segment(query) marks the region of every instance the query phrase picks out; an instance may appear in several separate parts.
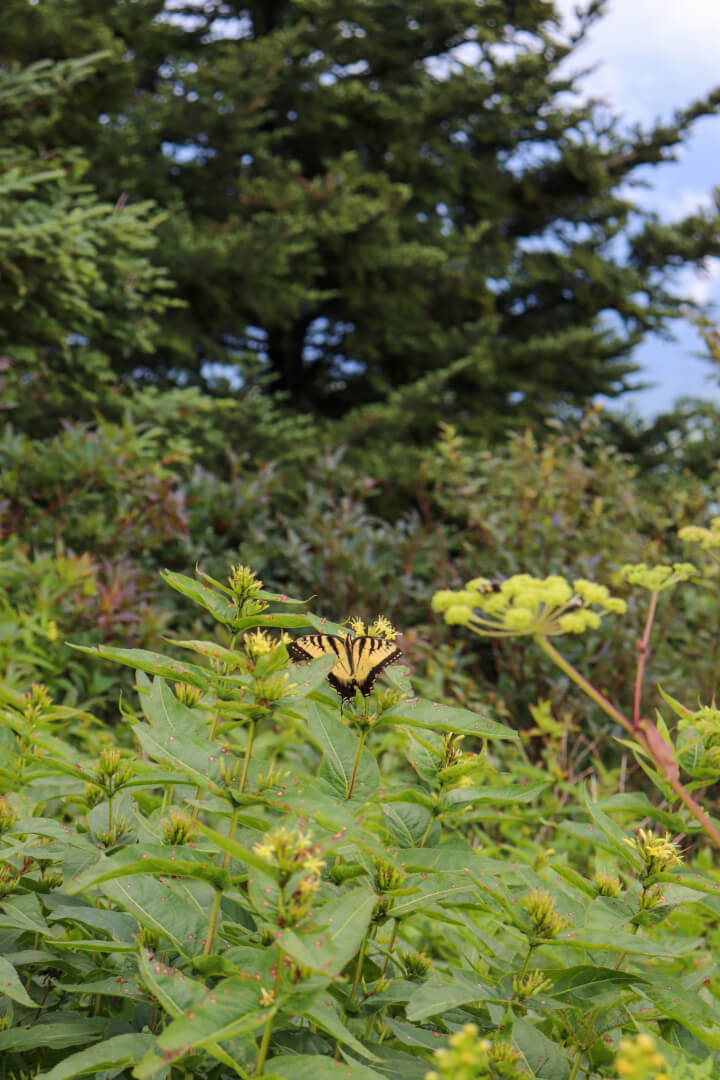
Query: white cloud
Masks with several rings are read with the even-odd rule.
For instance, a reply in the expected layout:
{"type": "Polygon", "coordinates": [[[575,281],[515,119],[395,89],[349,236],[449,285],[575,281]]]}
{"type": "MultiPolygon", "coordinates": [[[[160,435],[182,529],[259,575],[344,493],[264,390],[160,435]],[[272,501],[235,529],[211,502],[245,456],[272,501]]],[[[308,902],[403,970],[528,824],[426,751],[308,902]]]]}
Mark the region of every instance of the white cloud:
{"type": "MultiPolygon", "coordinates": [[[[574,64],[600,62],[598,70],[587,79],[586,86],[592,93],[602,95],[631,119],[647,122],[694,98],[704,94],[720,81],[718,65],[718,43],[720,39],[720,3],[716,0],[629,0],[614,0],[609,4],[607,15],[596,23],[590,34],[588,43],[575,55],[574,64]]],[[[574,23],[573,12],[578,0],[557,0],[557,7],[569,26],[574,23]]]]}

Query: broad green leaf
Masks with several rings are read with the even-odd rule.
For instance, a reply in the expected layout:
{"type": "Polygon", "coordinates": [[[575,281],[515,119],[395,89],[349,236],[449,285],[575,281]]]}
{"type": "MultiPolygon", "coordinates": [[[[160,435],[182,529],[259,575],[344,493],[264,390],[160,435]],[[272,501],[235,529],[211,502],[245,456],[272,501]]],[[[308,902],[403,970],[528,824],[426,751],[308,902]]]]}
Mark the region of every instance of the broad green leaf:
{"type": "Polygon", "coordinates": [[[219,621],[225,623],[232,623],[237,615],[237,603],[233,597],[231,592],[226,586],[216,583],[222,591],[217,591],[188,576],[167,570],[162,570],[160,575],[164,581],[174,589],[208,611],[219,621]]]}
{"type": "Polygon", "coordinates": [[[326,994],[321,998],[315,1001],[311,1008],[304,1013],[306,1019],[349,1048],[362,1056],[371,1060],[377,1060],[376,1055],[359,1041],[346,1026],[341,1018],[339,1005],[330,995],[326,994]]]}
{"type": "Polygon", "coordinates": [[[46,1017],[41,1017],[30,1026],[13,1027],[0,1032],[0,1053],[12,1051],[23,1052],[42,1047],[52,1049],[63,1049],[80,1044],[87,1044],[102,1038],[107,1024],[107,1018],[64,1015],[57,1019],[51,1013],[46,1017]]]}
{"type": "MultiPolygon", "coordinates": [[[[222,980],[206,993],[204,999],[189,1012],[173,1019],[158,1037],[156,1043],[161,1059],[167,1060],[166,1054],[176,1060],[195,1049],[243,1035],[248,1037],[265,1023],[270,1010],[259,1005],[261,989],[250,973],[222,980]]],[[[157,1056],[152,1050],[147,1058],[141,1063],[135,1074],[139,1079],[151,1075],[150,1066],[151,1060],[157,1056]]]]}
{"type": "Polygon", "coordinates": [[[518,735],[514,730],[494,721],[487,716],[474,713],[466,709],[442,705],[422,699],[412,699],[400,703],[380,716],[377,725],[399,724],[441,732],[463,733],[481,738],[500,739],[517,739],[518,735]]]}
{"type": "MultiPolygon", "coordinates": [[[[323,764],[321,772],[341,797],[347,799],[360,739],[336,715],[314,703],[307,702],[307,716],[310,733],[323,748],[323,764]]],[[[380,785],[380,773],[374,757],[365,747],[361,755],[351,800],[365,802],[376,793],[380,785]]]]}
{"type": "Polygon", "coordinates": [[[31,1007],[38,1007],[38,1003],[34,1002],[29,996],[24,988],[16,970],[14,966],[4,958],[0,957],[0,996],[4,995],[21,1004],[31,1007]]]}
{"type": "Polygon", "coordinates": [[[590,950],[603,949],[637,955],[654,956],[667,956],[672,955],[674,948],[672,943],[660,944],[638,935],[622,932],[614,928],[605,932],[580,928],[562,932],[556,937],[543,943],[543,949],[558,945],[590,950]]]}
{"type": "Polygon", "coordinates": [[[686,1028],[705,1044],[720,1049],[720,1018],[714,1005],[700,998],[697,991],[686,988],[681,980],[671,976],[664,978],[648,973],[648,979],[640,988],[641,992],[662,1014],[675,1020],[686,1028]]]}
{"type": "Polygon", "coordinates": [[[119,880],[105,881],[101,886],[102,892],[111,899],[133,913],[142,925],[171,940],[176,949],[187,959],[202,952],[205,936],[207,932],[209,912],[203,913],[178,894],[171,884],[150,876],[137,876],[126,882],[119,880]]]}
{"type": "Polygon", "coordinates": [[[442,801],[445,808],[470,802],[475,803],[489,802],[495,805],[522,804],[531,802],[551,785],[549,781],[526,784],[509,784],[504,787],[460,787],[452,789],[445,794],[442,801]]]}
{"type": "Polygon", "coordinates": [[[488,983],[477,978],[474,974],[456,968],[447,973],[436,973],[419,986],[410,998],[406,1008],[407,1018],[411,1021],[419,1022],[465,1004],[483,1000],[501,1001],[503,996],[488,983]]]}
{"type": "Polygon", "coordinates": [[[433,818],[431,814],[425,807],[410,803],[395,803],[385,802],[382,808],[386,824],[398,844],[403,848],[416,848],[430,834],[429,830],[433,823],[433,818]]]}
{"type": "Polygon", "coordinates": [[[378,1072],[368,1066],[353,1062],[338,1063],[331,1056],[325,1057],[317,1055],[295,1055],[288,1057],[281,1056],[272,1058],[268,1061],[265,1080],[339,1080],[387,1080],[383,1073],[378,1072]]]}
{"type": "MultiPolygon", "coordinates": [[[[171,1017],[176,1018],[203,1002],[207,994],[207,988],[204,984],[189,977],[186,973],[167,965],[143,950],[138,961],[139,974],[145,986],[162,1007],[171,1017]]],[[[217,1044],[211,1042],[204,1048],[207,1052],[234,1071],[243,1074],[230,1054],[217,1044]]],[[[151,1049],[146,1057],[145,1067],[149,1070],[147,1075],[152,1075],[151,1061],[156,1061],[158,1057],[151,1049]]]]}
{"type": "Polygon", "coordinates": [[[119,1035],[103,1041],[67,1057],[48,1072],[40,1073],[37,1080],[73,1080],[73,1078],[97,1073],[103,1070],[126,1068],[136,1064],[154,1041],[154,1036],[139,1032],[129,1034],[119,1035]]]}
{"type": "Polygon", "coordinates": [[[159,734],[157,729],[141,724],[136,724],[133,730],[143,750],[153,759],[168,763],[185,775],[186,781],[208,791],[219,794],[221,777],[221,760],[217,748],[211,743],[184,734],[176,736],[167,733],[159,734]]]}
{"type": "Polygon", "coordinates": [[[534,1025],[524,1018],[516,1016],[513,1027],[513,1043],[522,1054],[531,1071],[531,1075],[541,1080],[566,1080],[570,1075],[570,1063],[558,1044],[550,1039],[534,1025]]]}
{"type": "Polygon", "coordinates": [[[155,854],[159,845],[147,845],[137,844],[100,861],[77,877],[67,888],[70,895],[81,893],[87,889],[104,881],[140,875],[156,875],[181,878],[186,877],[208,882],[212,887],[221,890],[229,888],[231,883],[230,875],[219,866],[213,864],[210,856],[180,848],[165,848],[164,857],[155,854]],[[189,857],[178,857],[178,852],[189,857]]]}
{"type": "Polygon", "coordinates": [[[103,645],[88,647],[67,643],[78,651],[98,655],[102,658],[175,681],[188,683],[204,690],[215,681],[211,670],[171,659],[161,654],[142,649],[126,649],[103,645]]]}
{"type": "Polygon", "coordinates": [[[597,1006],[607,1006],[620,996],[622,991],[627,987],[643,984],[647,980],[642,976],[628,973],[612,968],[589,965],[580,965],[562,970],[557,974],[551,970],[545,971],[546,976],[554,981],[552,987],[542,993],[548,997],[559,998],[571,1005],[582,1009],[597,1006]]]}
{"type": "Polygon", "coordinates": [[[311,934],[301,934],[296,931],[284,931],[277,940],[279,945],[293,957],[322,974],[336,976],[356,954],[370,922],[377,897],[365,888],[349,888],[340,898],[328,901],[315,912],[316,927],[311,934]],[[302,949],[302,958],[297,952],[302,949]]]}

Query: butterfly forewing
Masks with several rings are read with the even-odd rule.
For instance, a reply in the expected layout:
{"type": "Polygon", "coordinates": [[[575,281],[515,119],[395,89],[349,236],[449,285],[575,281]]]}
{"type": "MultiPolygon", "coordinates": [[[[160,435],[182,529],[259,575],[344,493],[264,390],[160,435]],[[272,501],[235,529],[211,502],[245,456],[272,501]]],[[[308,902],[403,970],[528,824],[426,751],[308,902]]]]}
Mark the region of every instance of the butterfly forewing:
{"type": "Polygon", "coordinates": [[[371,636],[347,637],[343,639],[335,635],[316,634],[303,636],[288,644],[287,648],[291,657],[296,660],[312,660],[324,655],[335,655],[339,661],[328,674],[328,681],[340,696],[343,703],[354,698],[357,688],[367,697],[371,694],[377,677],[387,665],[396,661],[403,653],[390,642],[371,636]]]}

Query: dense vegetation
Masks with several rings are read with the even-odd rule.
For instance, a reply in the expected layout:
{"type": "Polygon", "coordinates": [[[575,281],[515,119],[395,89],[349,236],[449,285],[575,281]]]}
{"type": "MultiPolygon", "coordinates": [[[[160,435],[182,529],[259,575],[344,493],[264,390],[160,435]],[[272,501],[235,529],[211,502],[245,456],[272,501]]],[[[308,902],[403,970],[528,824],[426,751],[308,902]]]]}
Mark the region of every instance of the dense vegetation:
{"type": "MultiPolygon", "coordinates": [[[[718,649],[718,409],[690,400],[649,426],[603,413],[591,399],[627,386],[633,345],[686,308],[674,289],[677,271],[717,252],[718,218],[711,213],[665,226],[632,205],[627,189],[638,168],[666,160],[720,100],[716,92],[649,131],[634,130],[576,93],[566,63],[604,5],[591,3],[574,40],[563,33],[547,0],[382,2],[165,3],[161,0],[7,0],[0,39],[0,386],[6,423],[0,437],[0,1038],[1,1080],[84,1076],[390,1080],[701,1080],[720,1071],[718,649]],[[342,710],[326,679],[331,660],[291,666],[286,634],[349,632],[399,639],[404,661],[342,710]]],[[[714,324],[696,312],[712,360],[720,357],[714,324]]]]}

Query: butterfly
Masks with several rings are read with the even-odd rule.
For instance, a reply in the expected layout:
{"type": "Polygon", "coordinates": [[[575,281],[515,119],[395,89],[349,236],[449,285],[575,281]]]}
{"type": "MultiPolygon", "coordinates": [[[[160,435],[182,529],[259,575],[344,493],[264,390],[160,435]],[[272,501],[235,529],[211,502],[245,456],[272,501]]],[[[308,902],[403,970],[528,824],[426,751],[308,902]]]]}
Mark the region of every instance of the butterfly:
{"type": "Polygon", "coordinates": [[[318,634],[302,636],[286,645],[290,656],[296,661],[309,661],[325,655],[335,655],[339,661],[331,670],[327,677],[332,688],[338,692],[341,698],[341,711],[346,701],[353,700],[358,689],[366,698],[371,694],[377,677],[383,672],[386,666],[397,661],[403,654],[392,642],[374,636],[340,637],[335,635],[318,634]]]}

